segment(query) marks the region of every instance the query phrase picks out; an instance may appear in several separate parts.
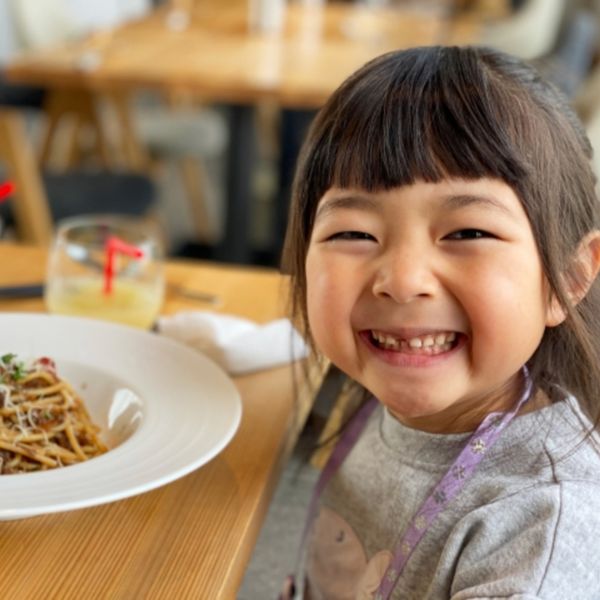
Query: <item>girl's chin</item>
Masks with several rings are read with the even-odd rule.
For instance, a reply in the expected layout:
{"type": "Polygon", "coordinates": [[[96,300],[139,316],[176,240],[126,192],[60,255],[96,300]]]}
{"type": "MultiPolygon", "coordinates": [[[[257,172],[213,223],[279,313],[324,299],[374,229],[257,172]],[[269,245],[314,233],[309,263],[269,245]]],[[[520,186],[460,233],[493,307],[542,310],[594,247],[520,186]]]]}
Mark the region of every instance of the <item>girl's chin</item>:
{"type": "Polygon", "coordinates": [[[392,416],[401,422],[417,419],[423,419],[434,418],[439,412],[443,411],[446,407],[442,407],[432,406],[428,400],[415,405],[414,400],[407,400],[406,404],[399,403],[397,397],[388,400],[385,395],[379,396],[375,395],[392,416]]]}
{"type": "Polygon", "coordinates": [[[384,405],[393,417],[402,422],[418,419],[424,420],[430,418],[435,418],[437,412],[432,412],[420,410],[404,410],[406,409],[399,410],[398,408],[384,404],[384,405]]]}
{"type": "Polygon", "coordinates": [[[409,428],[431,433],[438,434],[459,433],[465,431],[470,431],[469,427],[465,428],[460,424],[448,419],[444,415],[439,413],[433,414],[417,414],[413,415],[399,414],[388,408],[391,415],[400,423],[409,428]]]}
{"type": "Polygon", "coordinates": [[[408,427],[434,433],[455,433],[464,427],[455,421],[456,415],[451,414],[452,410],[451,405],[443,404],[442,406],[433,404],[431,400],[424,400],[417,404],[413,401],[409,401],[405,404],[399,403],[397,397],[388,401],[384,395],[379,400],[396,420],[408,427]],[[459,429],[455,429],[458,425],[459,429]]]}

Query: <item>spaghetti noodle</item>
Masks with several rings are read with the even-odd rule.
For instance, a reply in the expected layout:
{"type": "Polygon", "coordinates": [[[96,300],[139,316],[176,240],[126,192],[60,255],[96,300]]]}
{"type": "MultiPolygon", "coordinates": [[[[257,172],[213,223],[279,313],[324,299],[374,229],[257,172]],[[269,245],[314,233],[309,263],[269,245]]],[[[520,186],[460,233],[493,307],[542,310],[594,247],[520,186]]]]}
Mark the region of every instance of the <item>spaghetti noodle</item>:
{"type": "Polygon", "coordinates": [[[53,361],[48,358],[40,358],[27,368],[13,353],[0,357],[0,474],[24,473],[60,467],[84,461],[108,450],[98,437],[99,428],[92,423],[82,400],[75,392],[68,382],[59,378],[53,361]]]}

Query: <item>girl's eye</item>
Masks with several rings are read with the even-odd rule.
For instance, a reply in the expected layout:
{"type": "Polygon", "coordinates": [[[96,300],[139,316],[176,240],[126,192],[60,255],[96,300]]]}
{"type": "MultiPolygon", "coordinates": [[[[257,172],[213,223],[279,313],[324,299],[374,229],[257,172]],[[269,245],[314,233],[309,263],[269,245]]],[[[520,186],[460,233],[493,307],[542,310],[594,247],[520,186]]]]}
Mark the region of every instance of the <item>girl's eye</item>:
{"type": "Polygon", "coordinates": [[[334,234],[329,237],[327,241],[340,240],[345,241],[368,240],[374,241],[375,239],[373,236],[365,232],[359,231],[343,231],[334,234]]]}
{"type": "Polygon", "coordinates": [[[455,240],[475,240],[485,238],[494,238],[493,234],[482,230],[476,229],[463,229],[454,232],[446,236],[446,239],[455,240]]]}

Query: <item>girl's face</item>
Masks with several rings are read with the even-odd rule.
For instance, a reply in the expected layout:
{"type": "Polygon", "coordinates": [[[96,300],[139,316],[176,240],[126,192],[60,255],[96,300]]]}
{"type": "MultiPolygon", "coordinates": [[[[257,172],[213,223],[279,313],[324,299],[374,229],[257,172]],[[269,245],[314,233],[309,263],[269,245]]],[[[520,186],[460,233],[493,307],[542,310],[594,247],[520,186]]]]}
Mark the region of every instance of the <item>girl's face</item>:
{"type": "Polygon", "coordinates": [[[554,326],[563,319],[550,304],[539,257],[526,212],[512,189],[502,181],[489,179],[471,180],[450,179],[439,183],[418,182],[412,185],[381,192],[332,188],[320,199],[306,261],[308,317],[316,345],[331,361],[375,395],[399,420],[413,427],[436,432],[473,429],[487,412],[510,408],[521,391],[520,367],[531,357],[540,342],[546,326],[554,326]]]}

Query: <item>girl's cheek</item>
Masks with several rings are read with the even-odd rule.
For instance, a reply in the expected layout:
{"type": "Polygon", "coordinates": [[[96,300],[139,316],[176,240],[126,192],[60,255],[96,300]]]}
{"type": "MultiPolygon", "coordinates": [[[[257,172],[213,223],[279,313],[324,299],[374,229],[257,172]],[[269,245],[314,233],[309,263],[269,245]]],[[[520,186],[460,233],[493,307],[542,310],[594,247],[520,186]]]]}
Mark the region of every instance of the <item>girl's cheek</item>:
{"type": "Polygon", "coordinates": [[[312,331],[319,330],[322,326],[322,322],[327,320],[328,316],[329,305],[326,296],[318,286],[313,286],[308,289],[307,303],[309,323],[312,331]]]}
{"type": "Polygon", "coordinates": [[[335,281],[324,273],[316,276],[308,286],[307,291],[307,301],[309,320],[316,322],[320,321],[331,322],[345,310],[344,306],[346,297],[342,289],[336,285],[335,281]]]}
{"type": "Polygon", "coordinates": [[[321,352],[327,352],[331,342],[331,338],[338,329],[338,325],[336,319],[338,311],[335,304],[334,299],[335,294],[332,294],[325,278],[320,276],[313,284],[308,286],[307,303],[309,327],[315,343],[321,352]]]}
{"type": "Polygon", "coordinates": [[[318,265],[316,261],[309,260],[307,264],[306,278],[307,282],[307,300],[308,304],[321,304],[323,300],[331,295],[334,283],[331,278],[329,270],[318,265]]]}

